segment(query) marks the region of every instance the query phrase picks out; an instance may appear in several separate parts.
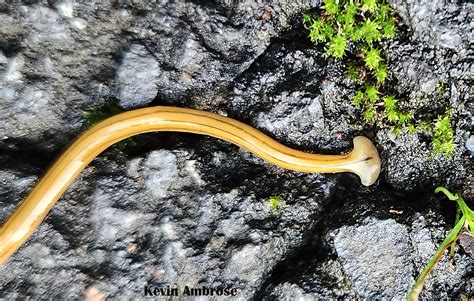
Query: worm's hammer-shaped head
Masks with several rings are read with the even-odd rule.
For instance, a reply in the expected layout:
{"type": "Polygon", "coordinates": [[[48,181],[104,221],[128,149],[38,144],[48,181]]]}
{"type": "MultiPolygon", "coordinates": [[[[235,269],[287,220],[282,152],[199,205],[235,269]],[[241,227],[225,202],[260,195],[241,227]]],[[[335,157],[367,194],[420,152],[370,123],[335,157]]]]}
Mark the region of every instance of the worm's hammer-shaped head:
{"type": "Polygon", "coordinates": [[[361,179],[361,183],[365,186],[369,186],[375,183],[379,176],[381,169],[381,162],[378,151],[372,142],[367,138],[362,136],[358,136],[353,139],[354,147],[349,156],[349,161],[352,162],[350,167],[350,171],[358,175],[361,179]]]}

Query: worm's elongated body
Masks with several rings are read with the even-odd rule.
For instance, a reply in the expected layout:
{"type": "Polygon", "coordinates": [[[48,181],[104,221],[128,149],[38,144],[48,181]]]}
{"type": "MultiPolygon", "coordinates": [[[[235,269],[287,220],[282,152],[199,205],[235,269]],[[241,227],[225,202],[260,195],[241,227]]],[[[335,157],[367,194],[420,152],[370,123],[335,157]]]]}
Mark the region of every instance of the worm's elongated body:
{"type": "Polygon", "coordinates": [[[213,136],[230,142],[248,150],[272,164],[295,171],[325,173],[352,172],[357,174],[361,179],[362,184],[368,186],[375,182],[380,172],[380,159],[376,149],[369,139],[360,136],[354,138],[354,148],[350,153],[343,155],[324,155],[312,154],[292,149],[281,144],[252,127],[232,119],[215,114],[198,110],[169,107],[151,107],[123,113],[105,120],[88,130],[75,141],[59,158],[29,194],[0,230],[0,263],[5,262],[29,237],[44,219],[52,207],[78,175],[94,158],[111,145],[126,138],[142,133],[160,131],[185,132],[213,136]]]}

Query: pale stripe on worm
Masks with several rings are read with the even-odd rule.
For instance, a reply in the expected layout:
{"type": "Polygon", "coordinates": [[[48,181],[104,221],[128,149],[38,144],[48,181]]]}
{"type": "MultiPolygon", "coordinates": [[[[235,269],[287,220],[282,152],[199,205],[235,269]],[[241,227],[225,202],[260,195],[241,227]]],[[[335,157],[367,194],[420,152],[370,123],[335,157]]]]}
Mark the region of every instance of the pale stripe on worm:
{"type": "Polygon", "coordinates": [[[105,120],[85,132],[59,158],[2,227],[0,231],[0,263],[5,262],[31,235],[44,219],[52,207],[68,187],[85,167],[104,150],[116,142],[141,133],[159,131],[187,132],[211,136],[225,140],[246,149],[270,163],[287,169],[304,172],[319,172],[324,173],[353,172],[359,176],[363,185],[369,186],[375,182],[380,172],[381,164],[377,150],[369,139],[359,136],[354,138],[354,148],[350,153],[342,155],[323,155],[306,153],[285,146],[272,139],[254,128],[233,119],[207,112],[196,110],[171,107],[151,107],[123,113],[105,120]]]}

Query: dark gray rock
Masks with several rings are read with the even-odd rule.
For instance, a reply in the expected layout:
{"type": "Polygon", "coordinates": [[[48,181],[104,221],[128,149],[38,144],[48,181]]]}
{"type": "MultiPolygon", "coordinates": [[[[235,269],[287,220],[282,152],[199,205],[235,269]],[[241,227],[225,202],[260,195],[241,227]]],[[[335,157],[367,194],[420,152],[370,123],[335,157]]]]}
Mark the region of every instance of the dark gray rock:
{"type": "Polygon", "coordinates": [[[130,48],[124,55],[122,62],[117,73],[117,84],[120,90],[117,96],[120,101],[120,106],[127,108],[136,106],[142,104],[146,104],[152,101],[156,96],[158,91],[157,80],[161,72],[160,66],[155,58],[143,45],[137,44],[132,44],[130,48]]]}
{"type": "Polygon", "coordinates": [[[286,137],[289,139],[302,142],[301,138],[309,140],[321,135],[321,132],[324,127],[324,117],[321,104],[319,99],[302,98],[299,92],[295,92],[290,95],[284,92],[282,95],[277,95],[273,101],[275,103],[270,112],[260,113],[256,118],[256,125],[261,128],[279,137],[286,137]],[[305,106],[300,108],[301,104],[305,106]]]}
{"type": "Polygon", "coordinates": [[[473,155],[474,157],[474,135],[471,135],[466,141],[465,146],[470,152],[472,157],[473,155]]]}
{"type": "Polygon", "coordinates": [[[10,144],[14,144],[19,140],[28,140],[40,147],[54,148],[50,143],[65,144],[73,136],[79,132],[83,120],[82,111],[100,102],[103,97],[110,94],[111,76],[117,67],[113,56],[118,54],[121,48],[120,28],[125,26],[126,18],[116,13],[108,14],[113,10],[106,5],[98,7],[94,14],[86,4],[73,4],[69,2],[56,2],[55,7],[44,3],[25,5],[14,2],[1,11],[1,33],[5,38],[1,40],[0,47],[7,60],[4,72],[0,75],[0,85],[3,89],[1,95],[6,96],[0,109],[0,118],[5,121],[0,124],[0,138],[10,144]],[[84,16],[82,21],[70,18],[71,14],[84,16]],[[77,22],[85,25],[77,27],[77,22]]]}
{"type": "Polygon", "coordinates": [[[321,52],[313,49],[298,37],[296,41],[285,43],[285,40],[270,47],[266,53],[257,60],[250,70],[237,80],[230,95],[229,108],[233,115],[246,120],[250,120],[259,128],[271,133],[284,143],[322,152],[330,150],[348,150],[351,142],[350,138],[359,127],[353,124],[355,109],[347,103],[348,89],[344,86],[339,86],[340,74],[333,65],[328,65],[323,58],[321,52]],[[333,76],[333,80],[326,80],[333,76]]]}
{"type": "Polygon", "coordinates": [[[83,117],[81,111],[103,102],[105,98],[116,92],[123,105],[129,107],[146,105],[156,98],[166,100],[188,102],[194,97],[211,97],[247,68],[268,46],[272,37],[288,27],[290,21],[305,9],[309,8],[310,3],[281,2],[272,8],[275,13],[270,22],[261,20],[266,5],[248,2],[209,5],[183,1],[173,2],[150,2],[128,5],[105,3],[94,8],[88,4],[68,1],[51,1],[50,3],[18,4],[9,4],[1,11],[2,33],[5,37],[1,42],[2,57],[1,94],[6,100],[0,111],[0,119],[7,121],[1,124],[0,137],[13,140],[27,135],[29,139],[41,144],[46,136],[57,143],[70,137],[69,132],[78,133],[83,117]],[[48,137],[54,132],[54,137],[48,137]]]}
{"type": "MultiPolygon", "coordinates": [[[[438,298],[442,298],[448,295],[447,291],[447,287],[451,287],[457,290],[463,290],[468,295],[472,295],[473,291],[473,279],[468,275],[464,275],[465,271],[472,270],[472,254],[467,254],[463,252],[456,252],[453,258],[449,258],[446,253],[441,259],[427,280],[423,291],[420,297],[429,299],[438,298]]],[[[426,264],[431,258],[449,232],[442,228],[443,224],[438,216],[432,213],[424,216],[416,215],[412,227],[411,240],[414,252],[413,260],[419,273],[423,270],[426,264]]]]}
{"type": "MultiPolygon", "coordinates": [[[[274,273],[271,284],[261,294],[270,298],[289,298],[292,294],[310,299],[329,298],[340,298],[347,299],[376,297],[401,300],[405,298],[415,279],[423,269],[453,226],[444,222],[442,217],[436,212],[445,200],[434,199],[428,200],[418,199],[419,204],[416,210],[409,206],[410,201],[394,201],[388,193],[364,192],[356,198],[352,197],[355,191],[346,189],[337,190],[331,201],[332,205],[325,210],[325,218],[314,229],[304,247],[281,263],[274,273]]],[[[429,277],[422,294],[423,298],[434,299],[462,293],[467,296],[472,295],[472,255],[459,250],[453,258],[444,256],[429,277]]]]}
{"type": "Polygon", "coordinates": [[[474,34],[472,30],[472,25],[473,3],[468,1],[464,1],[457,3],[446,1],[420,1],[412,2],[406,1],[390,0],[389,3],[400,15],[413,32],[413,37],[418,40],[443,48],[447,48],[453,50],[459,54],[466,57],[472,49],[474,34]]]}
{"type": "MultiPolygon", "coordinates": [[[[203,178],[203,162],[194,160],[192,151],[181,149],[172,151],[164,150],[151,152],[144,158],[135,158],[123,164],[100,159],[96,166],[88,168],[54,208],[46,221],[24,247],[14,255],[7,265],[1,267],[3,296],[9,298],[36,295],[54,296],[58,298],[74,298],[83,294],[90,285],[106,296],[141,297],[145,285],[233,286],[239,289],[239,296],[250,299],[259,290],[276,264],[290,252],[300,245],[304,232],[314,224],[313,216],[319,211],[333,184],[320,182],[319,176],[309,178],[295,175],[276,181],[274,190],[283,179],[291,186],[316,184],[320,189],[313,189],[310,196],[305,192],[293,192],[276,212],[267,201],[269,195],[258,197],[238,186],[226,192],[216,194],[203,178]],[[92,171],[99,167],[106,173],[99,177],[92,171]],[[27,290],[20,289],[27,282],[32,286],[27,290]],[[61,290],[68,283],[68,290],[61,290]]],[[[18,183],[19,188],[8,193],[16,196],[33,183],[30,178],[25,184],[18,183]]],[[[14,207],[10,206],[5,218],[14,207]]],[[[269,170],[267,175],[277,174],[269,170]]]]}
{"type": "MultiPolygon", "coordinates": [[[[362,123],[359,110],[349,103],[355,89],[345,76],[345,63],[324,59],[322,46],[310,44],[300,21],[303,10],[319,7],[321,1],[180,1],[104,2],[93,5],[76,1],[56,0],[0,4],[0,223],[4,222],[54,158],[82,130],[85,120],[82,112],[116,98],[127,109],[153,104],[197,107],[235,118],[260,129],[285,144],[312,152],[338,153],[350,150],[352,137],[361,134],[371,137],[380,151],[384,168],[380,182],[372,188],[361,188],[356,176],[293,173],[270,165],[250,153],[212,138],[201,138],[187,134],[165,134],[140,136],[106,152],[84,171],[55,206],[31,239],[0,270],[0,299],[79,299],[92,296],[133,299],[142,298],[145,285],[237,287],[240,299],[402,298],[449,229],[444,208],[431,198],[431,187],[442,184],[461,189],[468,200],[473,167],[468,140],[472,133],[472,21],[472,4],[468,2],[389,1],[401,14],[399,37],[382,45],[390,67],[392,91],[405,97],[404,108],[417,110],[417,117],[435,117],[451,106],[458,148],[452,160],[433,155],[428,137],[421,134],[394,136],[389,128],[378,128],[362,123]],[[272,208],[267,199],[276,194],[284,200],[278,209],[272,208]]],[[[473,294],[471,255],[458,251],[453,259],[444,258],[431,277],[422,296],[429,298],[454,297],[473,294]]]]}
{"type": "Polygon", "coordinates": [[[35,176],[29,176],[22,173],[23,172],[8,170],[0,170],[0,198],[2,201],[2,209],[0,212],[0,220],[6,220],[9,214],[11,214],[16,206],[20,201],[20,196],[24,195],[25,191],[35,183],[37,179],[35,176]]]}
{"type": "Polygon", "coordinates": [[[332,298],[355,299],[359,297],[357,293],[352,287],[351,280],[350,282],[341,265],[337,260],[329,259],[321,262],[316,266],[311,266],[311,271],[306,276],[304,272],[296,276],[298,280],[297,283],[292,282],[284,282],[276,285],[270,292],[266,292],[265,300],[270,300],[276,299],[291,300],[297,299],[310,300],[323,299],[332,298]]]}
{"type": "Polygon", "coordinates": [[[387,43],[384,47],[392,75],[397,84],[393,86],[399,95],[407,95],[407,100],[402,107],[415,112],[415,121],[424,119],[433,120],[438,116],[444,114],[447,108],[451,109],[452,122],[455,129],[455,141],[458,147],[453,158],[449,160],[440,155],[433,154],[431,144],[424,134],[393,136],[389,130],[378,131],[377,139],[387,160],[386,178],[389,183],[399,190],[413,191],[451,177],[457,178],[461,182],[472,174],[472,163],[465,159],[463,144],[472,126],[467,124],[472,117],[472,82],[474,74],[472,62],[473,47],[472,36],[474,25],[470,20],[472,15],[473,4],[469,2],[454,3],[442,1],[433,2],[425,1],[388,1],[399,13],[404,25],[408,26],[410,32],[400,34],[395,41],[387,43]]]}
{"type": "Polygon", "coordinates": [[[400,224],[393,220],[378,220],[369,217],[359,225],[342,227],[337,232],[328,234],[334,237],[334,248],[345,272],[359,296],[365,299],[369,298],[386,298],[405,299],[413,281],[413,269],[409,239],[409,234],[405,226],[400,224]]]}

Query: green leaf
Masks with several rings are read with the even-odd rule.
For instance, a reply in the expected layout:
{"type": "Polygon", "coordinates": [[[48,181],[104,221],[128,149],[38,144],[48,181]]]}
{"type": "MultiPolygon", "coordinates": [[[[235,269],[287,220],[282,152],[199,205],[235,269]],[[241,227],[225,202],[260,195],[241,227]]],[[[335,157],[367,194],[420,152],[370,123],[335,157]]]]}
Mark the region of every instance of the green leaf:
{"type": "Polygon", "coordinates": [[[327,24],[321,19],[316,19],[318,20],[313,20],[312,24],[309,27],[309,36],[311,41],[314,42],[324,42],[329,39],[332,35],[332,30],[333,30],[331,26],[330,25],[328,29],[328,24],[327,24]]]}
{"type": "Polygon", "coordinates": [[[410,113],[399,113],[399,124],[403,125],[404,124],[412,117],[410,113]]]}
{"type": "Polygon", "coordinates": [[[303,23],[306,24],[311,24],[313,19],[311,14],[307,13],[306,12],[303,16],[303,23]]]}
{"type": "Polygon", "coordinates": [[[470,234],[474,236],[474,212],[467,206],[462,197],[458,194],[453,194],[443,187],[436,187],[435,193],[443,192],[450,200],[456,202],[463,216],[456,216],[456,224],[450,232],[436,252],[430,260],[419,277],[418,277],[409,294],[407,300],[417,300],[420,294],[426,279],[440,259],[446,249],[456,241],[461,230],[466,224],[469,229],[470,234]]]}
{"type": "Polygon", "coordinates": [[[378,83],[384,83],[386,79],[388,76],[388,72],[387,68],[385,64],[381,63],[377,69],[375,71],[375,75],[378,83]]]}
{"type": "Polygon", "coordinates": [[[446,83],[444,82],[439,82],[437,86],[437,88],[438,92],[443,93],[446,91],[446,83]]]}
{"type": "MultiPolygon", "coordinates": [[[[455,224],[457,224],[461,217],[461,213],[462,213],[459,206],[457,206],[457,208],[455,218],[455,224]]],[[[454,256],[455,248],[455,243],[452,243],[451,246],[449,254],[450,257],[452,257],[454,256]]]]}
{"type": "Polygon", "coordinates": [[[386,112],[386,116],[389,122],[395,122],[399,120],[399,112],[393,109],[391,110],[387,110],[386,112]]]}
{"type": "Polygon", "coordinates": [[[335,29],[329,24],[328,23],[324,23],[322,30],[323,34],[325,35],[326,39],[327,40],[333,37],[335,33],[335,29]]]}
{"type": "Polygon", "coordinates": [[[439,186],[433,191],[436,193],[443,192],[449,200],[458,202],[457,201],[462,197],[458,194],[453,194],[447,189],[445,187],[439,186]]]}
{"type": "Polygon", "coordinates": [[[390,18],[391,12],[392,11],[389,5],[382,3],[379,8],[378,18],[381,20],[385,20],[390,18]]]}
{"type": "Polygon", "coordinates": [[[375,73],[376,77],[378,83],[383,84],[389,75],[389,73],[385,65],[382,64],[376,71],[375,73]]]}
{"type": "Polygon", "coordinates": [[[372,70],[376,70],[379,66],[379,65],[382,61],[382,59],[380,55],[380,50],[376,48],[370,48],[369,50],[365,52],[365,64],[368,68],[372,70]]]}
{"type": "Polygon", "coordinates": [[[408,133],[411,134],[412,134],[416,133],[416,128],[414,124],[409,124],[408,127],[408,133]]]}
{"type": "Polygon", "coordinates": [[[470,233],[472,235],[474,235],[474,211],[469,208],[462,197],[458,194],[453,194],[443,187],[438,187],[435,189],[435,193],[443,192],[448,198],[449,200],[457,202],[457,204],[462,214],[462,217],[465,217],[469,227],[470,233]]]}
{"type": "Polygon", "coordinates": [[[357,6],[353,3],[347,3],[345,6],[345,8],[343,16],[343,21],[345,25],[352,25],[355,21],[355,17],[357,10],[357,6]]]}
{"type": "Polygon", "coordinates": [[[283,202],[283,200],[278,196],[271,196],[268,200],[268,202],[270,206],[273,210],[278,210],[281,206],[283,202]]]}
{"type": "Polygon", "coordinates": [[[441,258],[444,252],[453,242],[457,240],[458,235],[463,226],[467,217],[463,216],[449,233],[438,249],[432,257],[416,281],[411,290],[406,300],[413,301],[418,300],[418,297],[422,290],[425,282],[430,273],[434,267],[441,258]]]}
{"type": "Polygon", "coordinates": [[[356,42],[362,39],[364,34],[364,30],[363,27],[359,27],[355,26],[357,27],[353,27],[352,31],[348,32],[349,36],[351,40],[351,41],[356,42]]]}
{"type": "Polygon", "coordinates": [[[345,6],[345,10],[347,15],[348,14],[354,16],[356,15],[358,8],[358,6],[351,1],[352,2],[348,2],[345,6]]]}

